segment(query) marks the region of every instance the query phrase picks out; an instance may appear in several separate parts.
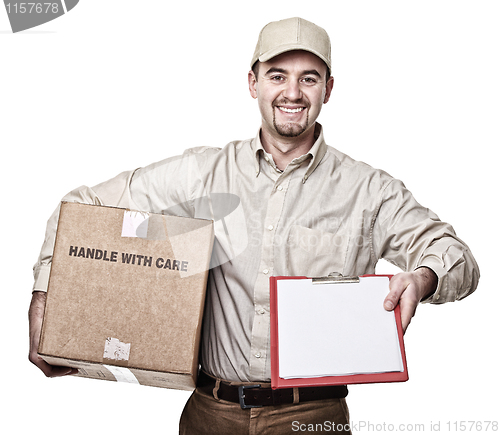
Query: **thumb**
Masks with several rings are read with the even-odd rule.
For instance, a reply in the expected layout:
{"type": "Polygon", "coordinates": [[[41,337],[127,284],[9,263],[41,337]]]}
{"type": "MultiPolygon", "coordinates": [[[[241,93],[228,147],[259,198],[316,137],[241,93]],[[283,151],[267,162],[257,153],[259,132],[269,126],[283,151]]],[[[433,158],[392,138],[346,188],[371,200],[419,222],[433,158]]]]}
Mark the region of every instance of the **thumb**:
{"type": "Polygon", "coordinates": [[[390,280],[389,287],[389,293],[386,297],[383,304],[385,309],[388,311],[393,311],[400,299],[408,284],[405,280],[401,279],[400,275],[396,275],[390,280]]]}

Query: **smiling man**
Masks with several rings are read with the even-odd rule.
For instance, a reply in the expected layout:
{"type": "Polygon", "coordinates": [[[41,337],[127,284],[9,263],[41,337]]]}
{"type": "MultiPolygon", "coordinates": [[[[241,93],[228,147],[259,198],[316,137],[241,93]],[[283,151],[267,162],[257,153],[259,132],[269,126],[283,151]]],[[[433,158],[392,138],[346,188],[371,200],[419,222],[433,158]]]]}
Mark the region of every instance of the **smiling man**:
{"type": "MultiPolygon", "coordinates": [[[[248,75],[249,94],[258,101],[262,122],[259,134],[253,139],[232,142],[222,148],[199,147],[187,150],[183,155],[125,173],[92,188],[82,187],[68,194],[63,200],[123,207],[144,211],[215,219],[216,212],[206,205],[207,197],[213,204],[222,193],[237,199],[240,214],[216,228],[213,262],[209,275],[201,348],[201,370],[196,389],[186,405],[180,423],[180,434],[271,434],[292,434],[296,429],[334,427],[336,432],[350,433],[346,386],[286,389],[274,391],[270,389],[269,277],[275,275],[324,276],[336,271],[345,275],[373,274],[377,261],[383,257],[404,270],[393,277],[384,306],[388,311],[400,304],[403,328],[407,328],[419,302],[441,303],[462,299],[475,290],[479,277],[477,265],[468,247],[458,238],[450,225],[440,221],[434,213],[418,204],[402,183],[383,172],[351,158],[326,144],[322,127],[317,121],[323,104],[329,101],[332,90],[330,40],[325,30],[301,18],[292,18],[268,24],[261,31],[248,75]]],[[[30,360],[48,376],[71,374],[71,369],[50,366],[37,356],[38,340],[57,223],[58,209],[48,223],[45,242],[35,269],[35,282],[30,315],[30,360]]]]}
{"type": "Polygon", "coordinates": [[[329,73],[329,68],[324,61],[317,56],[308,51],[300,50],[293,50],[279,55],[263,63],[257,62],[248,76],[250,93],[252,97],[258,99],[260,111],[262,115],[261,139],[264,149],[272,155],[280,169],[284,169],[291,160],[308,152],[314,142],[314,128],[322,106],[329,100],[333,85],[333,79],[329,73]]]}

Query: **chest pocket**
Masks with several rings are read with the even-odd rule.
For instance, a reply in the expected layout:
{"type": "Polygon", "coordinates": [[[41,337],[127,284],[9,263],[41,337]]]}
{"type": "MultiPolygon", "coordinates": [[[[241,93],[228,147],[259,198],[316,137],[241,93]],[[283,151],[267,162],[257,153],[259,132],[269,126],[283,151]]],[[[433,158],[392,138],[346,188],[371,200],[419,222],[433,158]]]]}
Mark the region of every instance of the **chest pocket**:
{"type": "Polygon", "coordinates": [[[290,230],[287,247],[287,257],[288,275],[295,275],[312,277],[317,276],[326,276],[330,273],[335,272],[344,273],[344,267],[349,239],[349,234],[332,233],[295,225],[290,230]]]}

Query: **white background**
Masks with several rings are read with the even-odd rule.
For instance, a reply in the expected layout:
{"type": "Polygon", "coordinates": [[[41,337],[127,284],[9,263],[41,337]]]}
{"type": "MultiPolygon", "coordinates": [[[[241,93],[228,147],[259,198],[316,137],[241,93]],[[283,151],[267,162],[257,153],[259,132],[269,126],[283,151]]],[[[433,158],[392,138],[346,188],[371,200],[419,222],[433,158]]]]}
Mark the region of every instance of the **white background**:
{"type": "MultiPolygon", "coordinates": [[[[447,422],[499,420],[498,305],[498,161],[500,105],[499,19],[500,7],[497,1],[336,1],[332,0],[272,2],[268,0],[168,2],[164,1],[84,0],[61,18],[25,32],[12,35],[6,14],[0,7],[0,118],[2,221],[1,267],[3,288],[1,321],[2,433],[19,433],[34,429],[39,434],[176,433],[179,417],[189,392],[74,378],[48,379],[29,362],[27,311],[31,295],[32,269],[43,240],[46,221],[63,195],[81,184],[94,185],[124,171],[180,153],[184,148],[201,145],[222,146],[232,140],[253,137],[259,126],[258,104],[248,95],[247,74],[259,30],[269,21],[300,15],[326,28],[332,38],[334,87],[332,97],[320,117],[329,144],[404,181],[417,199],[453,225],[459,236],[467,242],[480,265],[482,276],[477,292],[463,301],[443,306],[421,305],[405,337],[410,380],[401,384],[352,386],[348,398],[353,423],[373,424],[371,433],[385,425],[424,424],[427,431],[439,421],[441,432],[448,432],[447,422]]],[[[389,265],[380,264],[379,272],[393,272],[389,265]]]]}

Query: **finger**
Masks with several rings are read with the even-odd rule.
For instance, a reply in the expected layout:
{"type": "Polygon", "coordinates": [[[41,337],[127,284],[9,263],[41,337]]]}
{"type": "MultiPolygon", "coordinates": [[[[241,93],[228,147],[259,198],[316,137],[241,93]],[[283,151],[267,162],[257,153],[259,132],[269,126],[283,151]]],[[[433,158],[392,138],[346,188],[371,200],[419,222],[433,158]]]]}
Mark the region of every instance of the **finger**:
{"type": "Polygon", "coordinates": [[[386,297],[384,301],[384,308],[388,311],[392,311],[396,306],[399,302],[401,296],[408,286],[408,282],[401,278],[402,274],[398,274],[393,277],[390,281],[389,286],[389,293],[386,297]]]}
{"type": "MultiPolygon", "coordinates": [[[[403,316],[401,309],[400,309],[399,312],[401,323],[403,335],[404,335],[408,327],[411,320],[411,316],[408,320],[407,316],[403,316]]],[[[402,302],[401,300],[400,305],[400,307],[401,308],[402,302]]]]}
{"type": "Polygon", "coordinates": [[[39,356],[36,353],[35,356],[30,356],[30,361],[36,366],[48,377],[57,377],[75,374],[78,373],[78,370],[74,368],[61,366],[54,366],[49,364],[39,356]]]}
{"type": "Polygon", "coordinates": [[[401,297],[399,302],[401,315],[401,320],[404,333],[410,323],[416,312],[417,307],[420,301],[415,283],[410,280],[403,295],[401,297]]]}
{"type": "Polygon", "coordinates": [[[60,366],[50,366],[51,368],[49,377],[58,377],[77,374],[78,370],[73,368],[60,366]]]}
{"type": "Polygon", "coordinates": [[[418,304],[418,300],[413,298],[402,298],[400,302],[401,321],[402,323],[403,333],[405,332],[416,312],[416,309],[418,304]]]}

